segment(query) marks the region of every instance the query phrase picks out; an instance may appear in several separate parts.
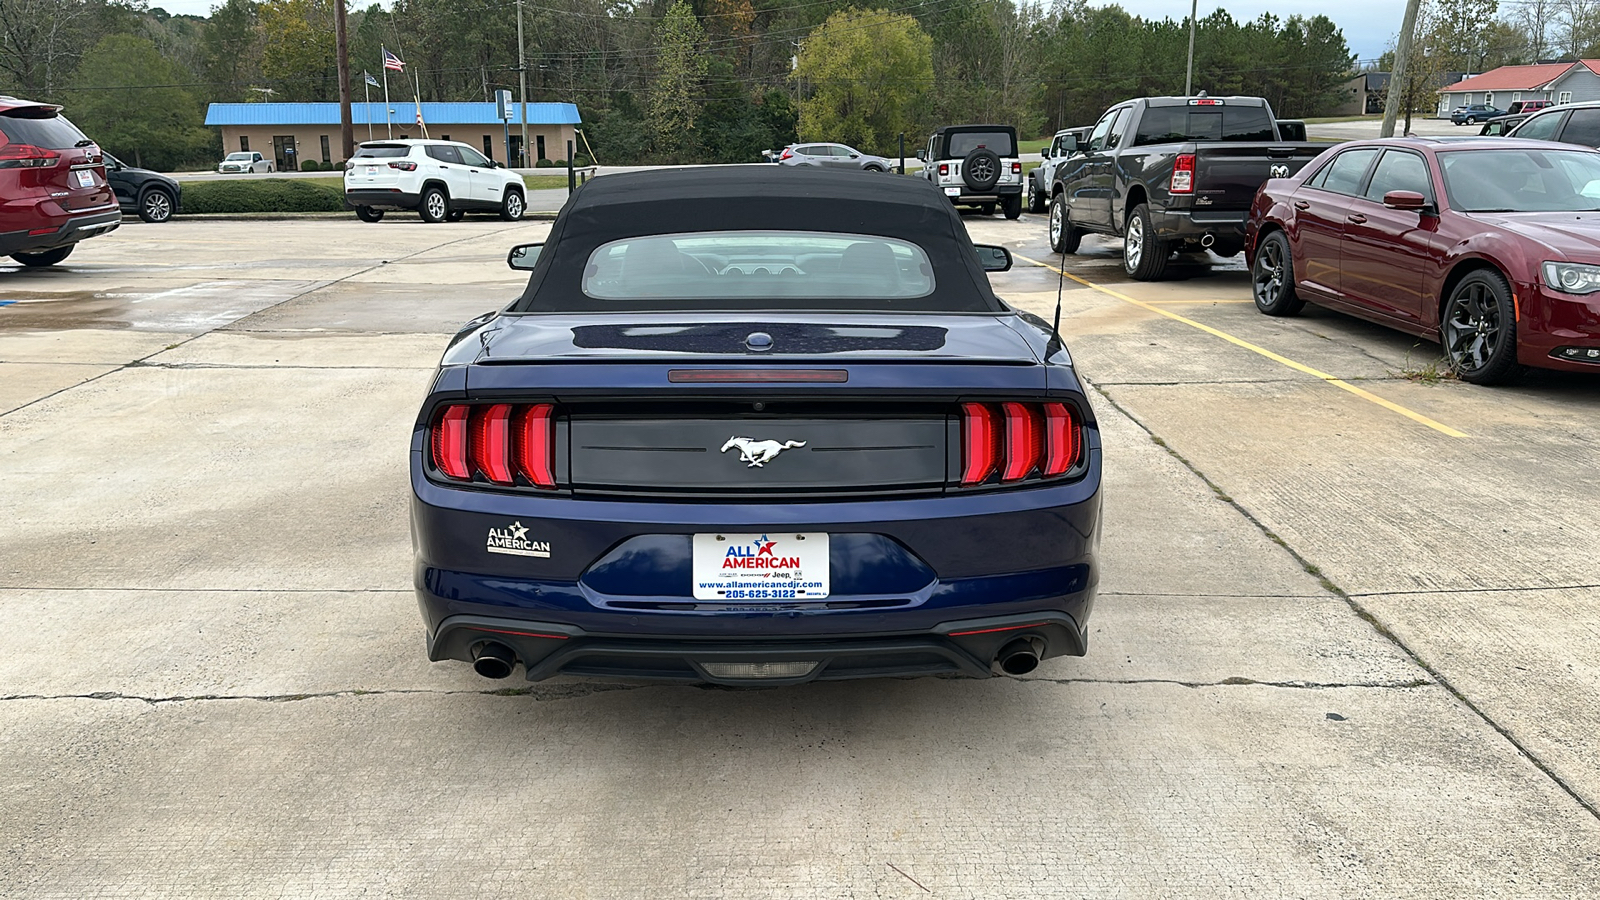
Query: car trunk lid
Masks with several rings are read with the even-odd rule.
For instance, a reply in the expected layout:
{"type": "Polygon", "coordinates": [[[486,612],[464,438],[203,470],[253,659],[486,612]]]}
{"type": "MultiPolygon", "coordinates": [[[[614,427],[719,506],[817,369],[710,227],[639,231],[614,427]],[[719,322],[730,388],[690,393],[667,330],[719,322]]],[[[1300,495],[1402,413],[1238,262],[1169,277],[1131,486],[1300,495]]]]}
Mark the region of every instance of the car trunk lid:
{"type": "Polygon", "coordinates": [[[0,167],[19,170],[19,188],[47,191],[67,213],[87,212],[112,206],[115,201],[107,180],[100,148],[59,113],[59,107],[35,103],[0,111],[0,167]]]}

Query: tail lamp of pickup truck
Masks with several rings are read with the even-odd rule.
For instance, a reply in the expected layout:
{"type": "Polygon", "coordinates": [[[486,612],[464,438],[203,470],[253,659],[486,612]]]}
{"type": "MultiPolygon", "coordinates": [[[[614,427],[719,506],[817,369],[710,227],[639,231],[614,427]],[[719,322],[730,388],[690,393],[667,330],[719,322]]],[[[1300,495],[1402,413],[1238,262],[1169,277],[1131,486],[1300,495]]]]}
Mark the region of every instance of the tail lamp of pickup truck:
{"type": "Polygon", "coordinates": [[[1176,157],[1169,187],[1169,194],[1192,194],[1194,190],[1194,185],[1196,165],[1196,154],[1180,154],[1176,157]]]}

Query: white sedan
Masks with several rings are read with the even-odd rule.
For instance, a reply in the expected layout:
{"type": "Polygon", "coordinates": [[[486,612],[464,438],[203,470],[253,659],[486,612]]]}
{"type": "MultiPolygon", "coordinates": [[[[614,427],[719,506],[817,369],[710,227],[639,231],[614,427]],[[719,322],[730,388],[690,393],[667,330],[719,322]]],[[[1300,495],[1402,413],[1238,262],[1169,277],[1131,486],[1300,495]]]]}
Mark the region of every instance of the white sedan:
{"type": "Polygon", "coordinates": [[[257,152],[242,151],[229,154],[217,167],[218,173],[249,173],[272,172],[274,168],[272,161],[265,159],[261,153],[257,152]]]}

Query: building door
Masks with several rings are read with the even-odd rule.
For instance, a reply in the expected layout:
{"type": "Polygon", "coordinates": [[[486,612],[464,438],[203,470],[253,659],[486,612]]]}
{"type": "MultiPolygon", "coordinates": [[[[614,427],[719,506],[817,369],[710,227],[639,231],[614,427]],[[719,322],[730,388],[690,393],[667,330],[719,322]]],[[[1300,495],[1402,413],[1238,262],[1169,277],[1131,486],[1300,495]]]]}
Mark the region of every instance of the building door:
{"type": "Polygon", "coordinates": [[[273,136],[273,147],[275,163],[275,168],[279,171],[298,171],[296,143],[294,136],[290,135],[273,136]]]}

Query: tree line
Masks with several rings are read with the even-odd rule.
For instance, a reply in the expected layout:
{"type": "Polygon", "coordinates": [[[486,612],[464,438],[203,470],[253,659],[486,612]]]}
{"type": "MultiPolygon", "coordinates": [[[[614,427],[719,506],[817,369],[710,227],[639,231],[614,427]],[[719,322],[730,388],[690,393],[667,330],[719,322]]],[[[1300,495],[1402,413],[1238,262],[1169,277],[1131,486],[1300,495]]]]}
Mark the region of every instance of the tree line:
{"type": "MultiPolygon", "coordinates": [[[[845,141],[871,152],[893,153],[900,133],[915,147],[936,124],[979,121],[1014,124],[1029,137],[1092,122],[1106,106],[1135,95],[1182,92],[1188,36],[1186,21],[1137,17],[1120,8],[1070,0],[1049,7],[1008,0],[524,0],[528,100],[576,103],[599,161],[748,161],[796,139],[845,141]]],[[[218,136],[201,124],[207,102],[335,101],[338,89],[331,0],[224,0],[206,16],[174,16],[137,0],[5,0],[0,5],[0,92],[67,105],[70,116],[114,153],[157,169],[206,164],[221,150],[218,136]]],[[[348,10],[353,97],[363,99],[361,72],[380,73],[382,47],[406,60],[406,78],[391,74],[391,95],[429,100],[491,100],[496,89],[518,89],[517,4],[512,0],[396,0],[389,9],[375,5],[348,10]]],[[[1355,65],[1341,32],[1326,16],[1235,20],[1220,9],[1197,23],[1195,89],[1267,96],[1281,115],[1304,117],[1326,112],[1355,65]]]]}

